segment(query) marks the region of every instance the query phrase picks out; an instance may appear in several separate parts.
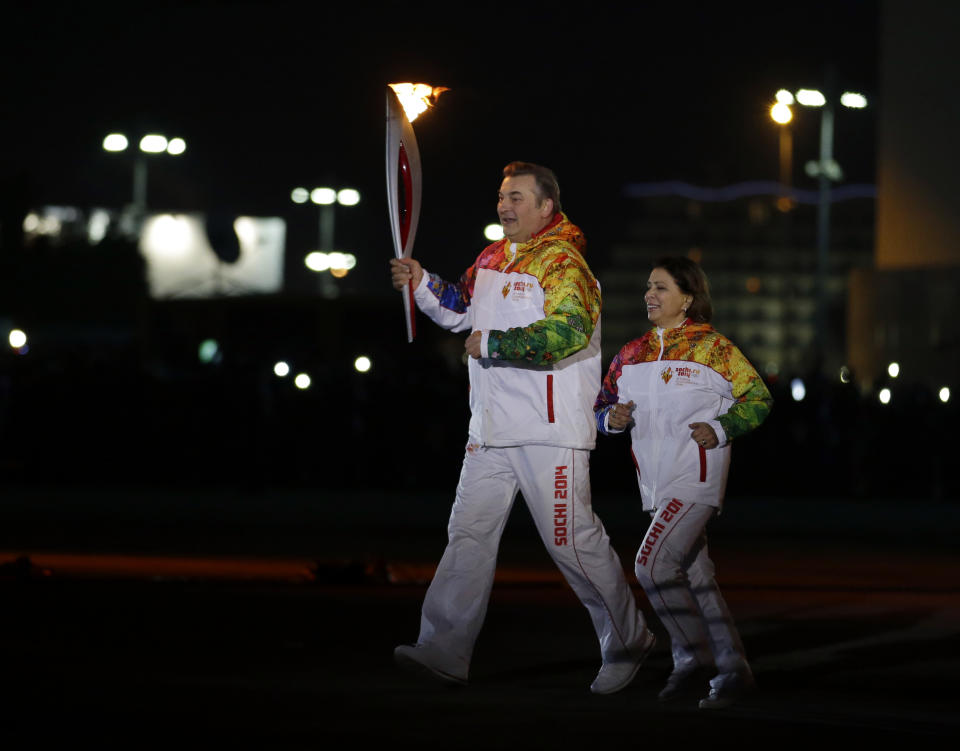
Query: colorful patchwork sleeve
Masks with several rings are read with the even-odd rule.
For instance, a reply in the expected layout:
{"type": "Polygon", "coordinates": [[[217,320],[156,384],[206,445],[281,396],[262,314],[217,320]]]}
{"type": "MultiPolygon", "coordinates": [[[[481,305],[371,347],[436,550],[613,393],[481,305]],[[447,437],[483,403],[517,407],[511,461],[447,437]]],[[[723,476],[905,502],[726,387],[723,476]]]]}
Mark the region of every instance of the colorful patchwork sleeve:
{"type": "Polygon", "coordinates": [[[456,332],[467,330],[473,325],[470,307],[476,274],[475,264],[463,274],[458,282],[453,283],[445,281],[437,275],[425,271],[425,277],[414,293],[418,308],[433,321],[445,329],[456,332]]]}
{"type": "Polygon", "coordinates": [[[605,434],[612,434],[606,428],[606,417],[611,408],[619,402],[618,387],[617,383],[622,371],[622,359],[623,349],[613,359],[603,380],[594,405],[594,412],[598,430],[605,434]]]}
{"type": "Polygon", "coordinates": [[[759,426],[766,418],[772,408],[773,398],[760,376],[739,349],[730,343],[725,352],[726,370],[731,382],[735,402],[726,413],[717,417],[729,441],[745,434],[759,426]]]}
{"type": "Polygon", "coordinates": [[[599,316],[600,306],[600,290],[591,274],[572,256],[564,254],[550,266],[541,282],[545,292],[545,317],[528,326],[515,328],[504,331],[494,330],[488,334],[488,356],[506,360],[522,360],[535,364],[550,364],[576,353],[587,346],[599,316]]]}
{"type": "Polygon", "coordinates": [[[454,283],[443,280],[436,274],[428,273],[427,289],[437,300],[441,307],[456,313],[465,313],[469,307],[477,272],[475,263],[461,276],[460,280],[454,283]]]}

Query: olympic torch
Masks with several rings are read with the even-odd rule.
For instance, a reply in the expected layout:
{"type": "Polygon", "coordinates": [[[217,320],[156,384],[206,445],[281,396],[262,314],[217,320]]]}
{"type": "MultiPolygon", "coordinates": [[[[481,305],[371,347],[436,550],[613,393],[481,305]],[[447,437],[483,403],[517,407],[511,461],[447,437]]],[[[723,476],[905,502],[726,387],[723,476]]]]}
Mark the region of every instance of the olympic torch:
{"type": "MultiPolygon", "coordinates": [[[[420,114],[434,104],[438,96],[448,89],[424,84],[402,83],[390,84],[387,90],[386,125],[386,178],[388,211],[396,258],[410,258],[419,217],[422,186],[422,175],[419,150],[411,123],[420,114]]],[[[402,290],[408,342],[412,342],[415,335],[414,301],[412,283],[402,290]]]]}

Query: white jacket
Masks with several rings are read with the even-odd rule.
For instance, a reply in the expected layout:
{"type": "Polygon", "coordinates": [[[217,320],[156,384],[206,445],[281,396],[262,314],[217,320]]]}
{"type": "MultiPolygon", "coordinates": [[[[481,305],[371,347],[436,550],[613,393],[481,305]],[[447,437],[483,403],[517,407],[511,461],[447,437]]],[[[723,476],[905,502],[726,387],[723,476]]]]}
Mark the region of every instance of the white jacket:
{"type": "Polygon", "coordinates": [[[527,243],[517,244],[502,240],[487,247],[457,284],[447,282],[425,272],[413,296],[419,308],[436,323],[452,331],[483,331],[481,359],[469,358],[471,420],[469,426],[471,440],[494,447],[533,444],[589,449],[595,446],[596,428],[592,410],[600,375],[600,287],[579,251],[584,245],[582,233],[563,216],[558,214],[553,223],[527,243]]]}
{"type": "Polygon", "coordinates": [[[599,429],[605,433],[617,433],[607,425],[611,405],[633,401],[635,405],[630,435],[644,511],[665,506],[673,498],[718,507],[722,505],[730,459],[730,441],[758,426],[767,417],[773,400],[759,375],[735,345],[707,324],[688,321],[674,329],[654,329],[623,347],[611,364],[594,407],[599,429]],[[712,426],[721,444],[708,450],[691,439],[690,423],[705,422],[712,426]]]}

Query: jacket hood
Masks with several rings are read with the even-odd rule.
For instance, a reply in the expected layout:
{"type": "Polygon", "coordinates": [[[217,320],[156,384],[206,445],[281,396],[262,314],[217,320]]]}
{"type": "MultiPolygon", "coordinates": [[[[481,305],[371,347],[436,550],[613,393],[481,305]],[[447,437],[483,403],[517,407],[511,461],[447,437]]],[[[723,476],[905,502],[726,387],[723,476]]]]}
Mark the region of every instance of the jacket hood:
{"type": "Polygon", "coordinates": [[[570,244],[581,254],[586,250],[586,240],[582,231],[568,219],[564,213],[557,213],[551,223],[525,243],[521,243],[517,246],[523,250],[534,249],[544,244],[559,241],[570,244]]]}

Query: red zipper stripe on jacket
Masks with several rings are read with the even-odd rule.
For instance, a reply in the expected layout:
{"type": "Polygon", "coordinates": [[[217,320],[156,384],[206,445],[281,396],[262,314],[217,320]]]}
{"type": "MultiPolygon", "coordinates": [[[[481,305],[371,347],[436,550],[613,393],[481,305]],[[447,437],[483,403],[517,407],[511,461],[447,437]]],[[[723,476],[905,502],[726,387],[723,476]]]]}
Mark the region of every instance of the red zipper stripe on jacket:
{"type": "Polygon", "coordinates": [[[553,374],[547,374],[546,389],[548,423],[554,423],[553,386],[553,374]]]}
{"type": "Polygon", "coordinates": [[[700,475],[699,479],[701,483],[706,481],[707,466],[706,459],[706,449],[701,445],[699,447],[700,471],[700,475]]]}

